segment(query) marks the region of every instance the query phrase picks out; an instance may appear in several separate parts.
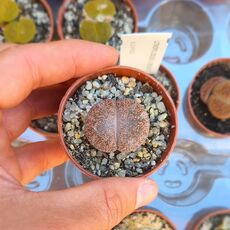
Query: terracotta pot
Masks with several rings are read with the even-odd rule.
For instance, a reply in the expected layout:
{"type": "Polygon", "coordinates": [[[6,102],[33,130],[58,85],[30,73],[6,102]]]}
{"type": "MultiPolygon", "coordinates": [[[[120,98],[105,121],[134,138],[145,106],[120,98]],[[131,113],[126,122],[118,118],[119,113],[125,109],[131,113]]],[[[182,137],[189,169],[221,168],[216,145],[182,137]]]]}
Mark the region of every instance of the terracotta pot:
{"type": "Polygon", "coordinates": [[[58,130],[60,137],[62,145],[65,151],[68,156],[72,161],[83,173],[92,178],[100,178],[86,170],[70,155],[66,146],[63,138],[62,121],[62,116],[64,111],[64,107],[68,99],[73,96],[77,89],[83,85],[86,81],[96,79],[98,76],[111,73],[116,74],[117,77],[127,76],[132,77],[142,82],[147,83],[159,94],[162,96],[165,105],[167,109],[170,116],[170,122],[175,128],[171,129],[171,134],[168,141],[168,146],[162,154],[161,159],[157,161],[156,167],[151,170],[145,174],[139,176],[147,176],[151,174],[161,167],[164,162],[168,159],[169,155],[175,146],[178,127],[177,119],[177,115],[175,106],[171,98],[165,89],[153,77],[146,73],[140,70],[134,68],[122,66],[116,66],[101,70],[85,76],[77,80],[68,90],[62,100],[59,108],[58,115],[58,130]]]}
{"type": "Polygon", "coordinates": [[[51,8],[46,0],[39,0],[37,1],[41,3],[48,14],[50,21],[50,33],[47,39],[47,42],[51,41],[53,37],[54,31],[54,21],[52,12],[51,8]]]}
{"type": "Polygon", "coordinates": [[[39,2],[44,8],[48,15],[50,20],[50,32],[48,37],[46,41],[47,42],[51,41],[53,37],[54,29],[54,23],[53,16],[51,8],[47,2],[46,0],[37,0],[34,2],[39,2]]]}
{"type": "Polygon", "coordinates": [[[165,67],[166,66],[160,65],[160,69],[159,67],[160,72],[167,74],[166,75],[170,80],[172,84],[174,89],[175,89],[177,95],[176,97],[176,101],[175,99],[174,103],[175,104],[177,111],[179,106],[180,100],[180,94],[179,87],[175,78],[171,72],[170,71],[170,70],[165,67]]]}
{"type": "Polygon", "coordinates": [[[167,223],[168,223],[169,226],[174,230],[176,230],[176,228],[174,224],[165,216],[160,212],[158,211],[157,210],[144,208],[145,209],[139,209],[134,211],[134,213],[149,213],[154,214],[158,216],[162,219],[167,223]]]}
{"type": "Polygon", "coordinates": [[[222,209],[220,210],[214,211],[202,216],[198,222],[196,223],[195,224],[191,229],[194,230],[199,230],[199,228],[203,222],[210,218],[214,217],[218,215],[224,215],[229,214],[230,216],[230,209],[222,209]]]}
{"type": "MultiPolygon", "coordinates": [[[[63,19],[66,7],[69,3],[72,0],[63,0],[63,2],[58,12],[57,23],[57,31],[60,39],[65,39],[63,34],[62,27],[63,23],[63,19]]],[[[132,12],[134,21],[134,28],[133,32],[137,32],[138,31],[138,27],[137,22],[138,24],[138,18],[136,10],[131,0],[124,0],[124,1],[130,8],[132,12]]]]}
{"type": "Polygon", "coordinates": [[[230,133],[226,133],[224,134],[213,131],[203,125],[198,119],[193,110],[193,108],[191,104],[191,97],[192,87],[194,83],[202,71],[209,67],[219,63],[227,62],[230,63],[230,58],[218,58],[220,59],[216,59],[209,62],[205,65],[197,72],[195,76],[192,80],[187,90],[187,95],[184,102],[184,109],[188,119],[194,128],[198,129],[202,134],[212,137],[224,138],[225,137],[230,137],[230,133]]]}

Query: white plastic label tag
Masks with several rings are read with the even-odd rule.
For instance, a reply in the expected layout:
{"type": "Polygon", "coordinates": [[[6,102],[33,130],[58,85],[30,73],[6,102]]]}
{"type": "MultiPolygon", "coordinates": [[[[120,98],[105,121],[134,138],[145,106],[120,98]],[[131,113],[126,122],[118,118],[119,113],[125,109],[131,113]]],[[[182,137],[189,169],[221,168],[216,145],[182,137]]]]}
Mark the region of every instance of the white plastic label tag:
{"type": "Polygon", "coordinates": [[[120,55],[120,64],[123,65],[132,67],[140,69],[148,73],[153,74],[157,73],[166,49],[168,45],[168,41],[171,37],[173,33],[136,33],[132,34],[120,35],[122,40],[120,55]]]}

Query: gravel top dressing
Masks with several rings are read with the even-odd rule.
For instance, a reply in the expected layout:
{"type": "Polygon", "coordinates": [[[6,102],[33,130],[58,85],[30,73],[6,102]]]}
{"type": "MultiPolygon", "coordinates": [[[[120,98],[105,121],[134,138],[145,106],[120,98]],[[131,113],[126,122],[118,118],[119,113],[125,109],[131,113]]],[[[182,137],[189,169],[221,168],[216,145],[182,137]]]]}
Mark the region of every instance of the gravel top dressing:
{"type": "MultiPolygon", "coordinates": [[[[112,19],[110,24],[112,28],[112,36],[103,43],[107,44],[112,46],[118,50],[120,49],[121,41],[119,34],[123,34],[132,33],[134,29],[134,21],[130,7],[125,4],[123,0],[114,0],[113,3],[116,9],[116,12],[112,19]]],[[[69,4],[66,7],[64,15],[63,23],[62,27],[64,36],[65,39],[76,38],[81,38],[80,33],[80,24],[85,18],[83,9],[85,4],[90,1],[86,0],[71,0],[69,4]]],[[[89,28],[88,35],[94,30],[89,28]]],[[[83,39],[86,40],[91,40],[89,39],[83,39]]]]}
{"type": "Polygon", "coordinates": [[[152,75],[155,79],[159,81],[165,88],[166,89],[173,100],[176,105],[176,103],[178,94],[177,96],[177,94],[176,90],[173,85],[172,82],[164,72],[158,71],[158,73],[154,75],[152,75]]]}
{"type": "Polygon", "coordinates": [[[69,153],[83,168],[95,175],[105,177],[111,176],[130,177],[141,175],[146,173],[155,167],[157,162],[161,158],[162,152],[166,149],[171,127],[168,113],[160,95],[153,91],[152,87],[139,81],[134,78],[123,76],[122,78],[116,77],[113,73],[97,77],[97,79],[88,81],[80,87],[74,95],[67,101],[63,115],[63,132],[65,145],[67,146],[69,153]],[[101,121],[100,131],[102,136],[108,135],[108,143],[99,143],[95,136],[99,135],[92,129],[92,125],[99,117],[103,117],[104,125],[101,121]],[[104,134],[104,129],[108,126],[110,130],[114,128],[114,117],[116,117],[116,121],[119,125],[119,135],[112,136],[114,132],[104,134]],[[84,127],[89,124],[93,133],[88,135],[84,127]],[[126,134],[128,128],[133,138],[129,138],[130,134],[126,134]],[[133,108],[130,114],[127,111],[131,108],[133,108]],[[135,151],[129,151],[132,146],[135,151]],[[131,144],[130,139],[135,140],[131,144]],[[104,152],[98,150],[98,148],[104,150],[104,152]],[[109,99],[117,99],[115,100],[107,100],[109,99]],[[94,120],[90,120],[93,116],[94,120]],[[131,131],[136,130],[137,133],[131,131]],[[89,138],[90,135],[94,137],[89,138]],[[129,101],[133,101],[133,104],[129,101]],[[116,113],[116,116],[112,115],[116,113]]]}
{"type": "Polygon", "coordinates": [[[51,133],[58,133],[57,126],[57,117],[56,115],[52,115],[52,116],[45,117],[40,119],[33,120],[30,125],[36,129],[46,132],[51,133]]]}
{"type": "MultiPolygon", "coordinates": [[[[201,95],[201,88],[206,82],[212,78],[216,78],[218,76],[225,78],[226,80],[230,80],[230,64],[224,63],[218,63],[203,70],[197,77],[194,83],[193,83],[191,95],[191,104],[194,112],[197,118],[204,126],[213,131],[224,134],[230,132],[230,119],[227,119],[223,120],[215,118],[210,112],[207,105],[203,102],[201,98],[205,97],[201,95]]],[[[226,101],[226,106],[224,106],[224,110],[228,108],[229,111],[229,101],[226,101]]],[[[220,107],[220,102],[216,102],[216,106],[220,107]]]]}
{"type": "MultiPolygon", "coordinates": [[[[17,0],[14,2],[16,2],[19,8],[19,13],[16,19],[20,21],[22,19],[30,19],[34,22],[35,28],[35,34],[30,42],[42,42],[46,41],[49,36],[51,28],[50,27],[50,20],[48,14],[41,3],[38,2],[40,1],[28,0],[17,0]]],[[[4,29],[0,28],[0,43],[2,43],[6,42],[3,34],[3,30],[4,29]]],[[[28,33],[28,28],[27,31],[24,33],[28,33]]]]}
{"type": "Polygon", "coordinates": [[[225,214],[223,215],[218,215],[208,219],[202,223],[200,227],[199,226],[199,230],[229,230],[230,228],[230,215],[225,214]]]}
{"type": "Polygon", "coordinates": [[[146,212],[142,212],[144,213],[134,213],[128,216],[124,219],[118,225],[113,228],[113,230],[173,230],[173,228],[163,219],[159,216],[155,214],[146,212]]]}

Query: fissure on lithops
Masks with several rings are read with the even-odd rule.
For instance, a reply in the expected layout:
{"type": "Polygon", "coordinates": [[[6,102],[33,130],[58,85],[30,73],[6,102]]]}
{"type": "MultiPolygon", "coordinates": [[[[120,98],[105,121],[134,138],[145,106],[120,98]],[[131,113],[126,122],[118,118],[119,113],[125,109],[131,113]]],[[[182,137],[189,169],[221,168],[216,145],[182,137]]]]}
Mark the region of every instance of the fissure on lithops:
{"type": "Polygon", "coordinates": [[[162,154],[167,147],[171,131],[174,127],[170,123],[170,118],[162,97],[157,93],[153,89],[148,83],[143,83],[129,76],[118,77],[114,74],[99,75],[95,80],[89,80],[79,87],[67,101],[64,107],[62,118],[62,133],[65,145],[71,157],[87,171],[94,175],[103,177],[112,176],[136,176],[145,174],[153,169],[161,159],[162,154]]]}
{"type": "Polygon", "coordinates": [[[73,0],[64,2],[64,9],[63,16],[60,12],[59,19],[59,35],[65,39],[74,38],[79,38],[85,40],[106,44],[112,46],[118,50],[120,49],[121,41],[119,34],[128,34],[134,32],[136,29],[136,13],[134,13],[134,9],[129,6],[132,4],[130,1],[119,0],[73,0]]]}
{"type": "Polygon", "coordinates": [[[0,43],[6,43],[6,42],[22,44],[33,42],[40,42],[47,41],[49,38],[52,30],[51,25],[51,20],[49,17],[48,13],[41,2],[42,1],[22,0],[1,0],[0,9],[0,43]]]}

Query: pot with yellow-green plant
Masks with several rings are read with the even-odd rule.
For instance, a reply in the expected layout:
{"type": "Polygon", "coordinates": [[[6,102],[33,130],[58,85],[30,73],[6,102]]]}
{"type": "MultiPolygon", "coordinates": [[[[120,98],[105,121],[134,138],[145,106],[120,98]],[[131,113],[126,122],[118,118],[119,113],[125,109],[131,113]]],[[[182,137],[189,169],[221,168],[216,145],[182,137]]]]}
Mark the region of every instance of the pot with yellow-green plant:
{"type": "Polygon", "coordinates": [[[0,5],[0,43],[12,43],[23,44],[33,42],[40,42],[51,41],[53,34],[53,17],[50,8],[48,4],[45,0],[1,0],[0,5]]]}
{"type": "Polygon", "coordinates": [[[120,34],[127,34],[137,32],[137,14],[132,2],[129,0],[65,0],[62,5],[59,11],[57,24],[59,37],[62,39],[76,38],[105,44],[110,45],[119,50],[121,43],[120,34]]]}

